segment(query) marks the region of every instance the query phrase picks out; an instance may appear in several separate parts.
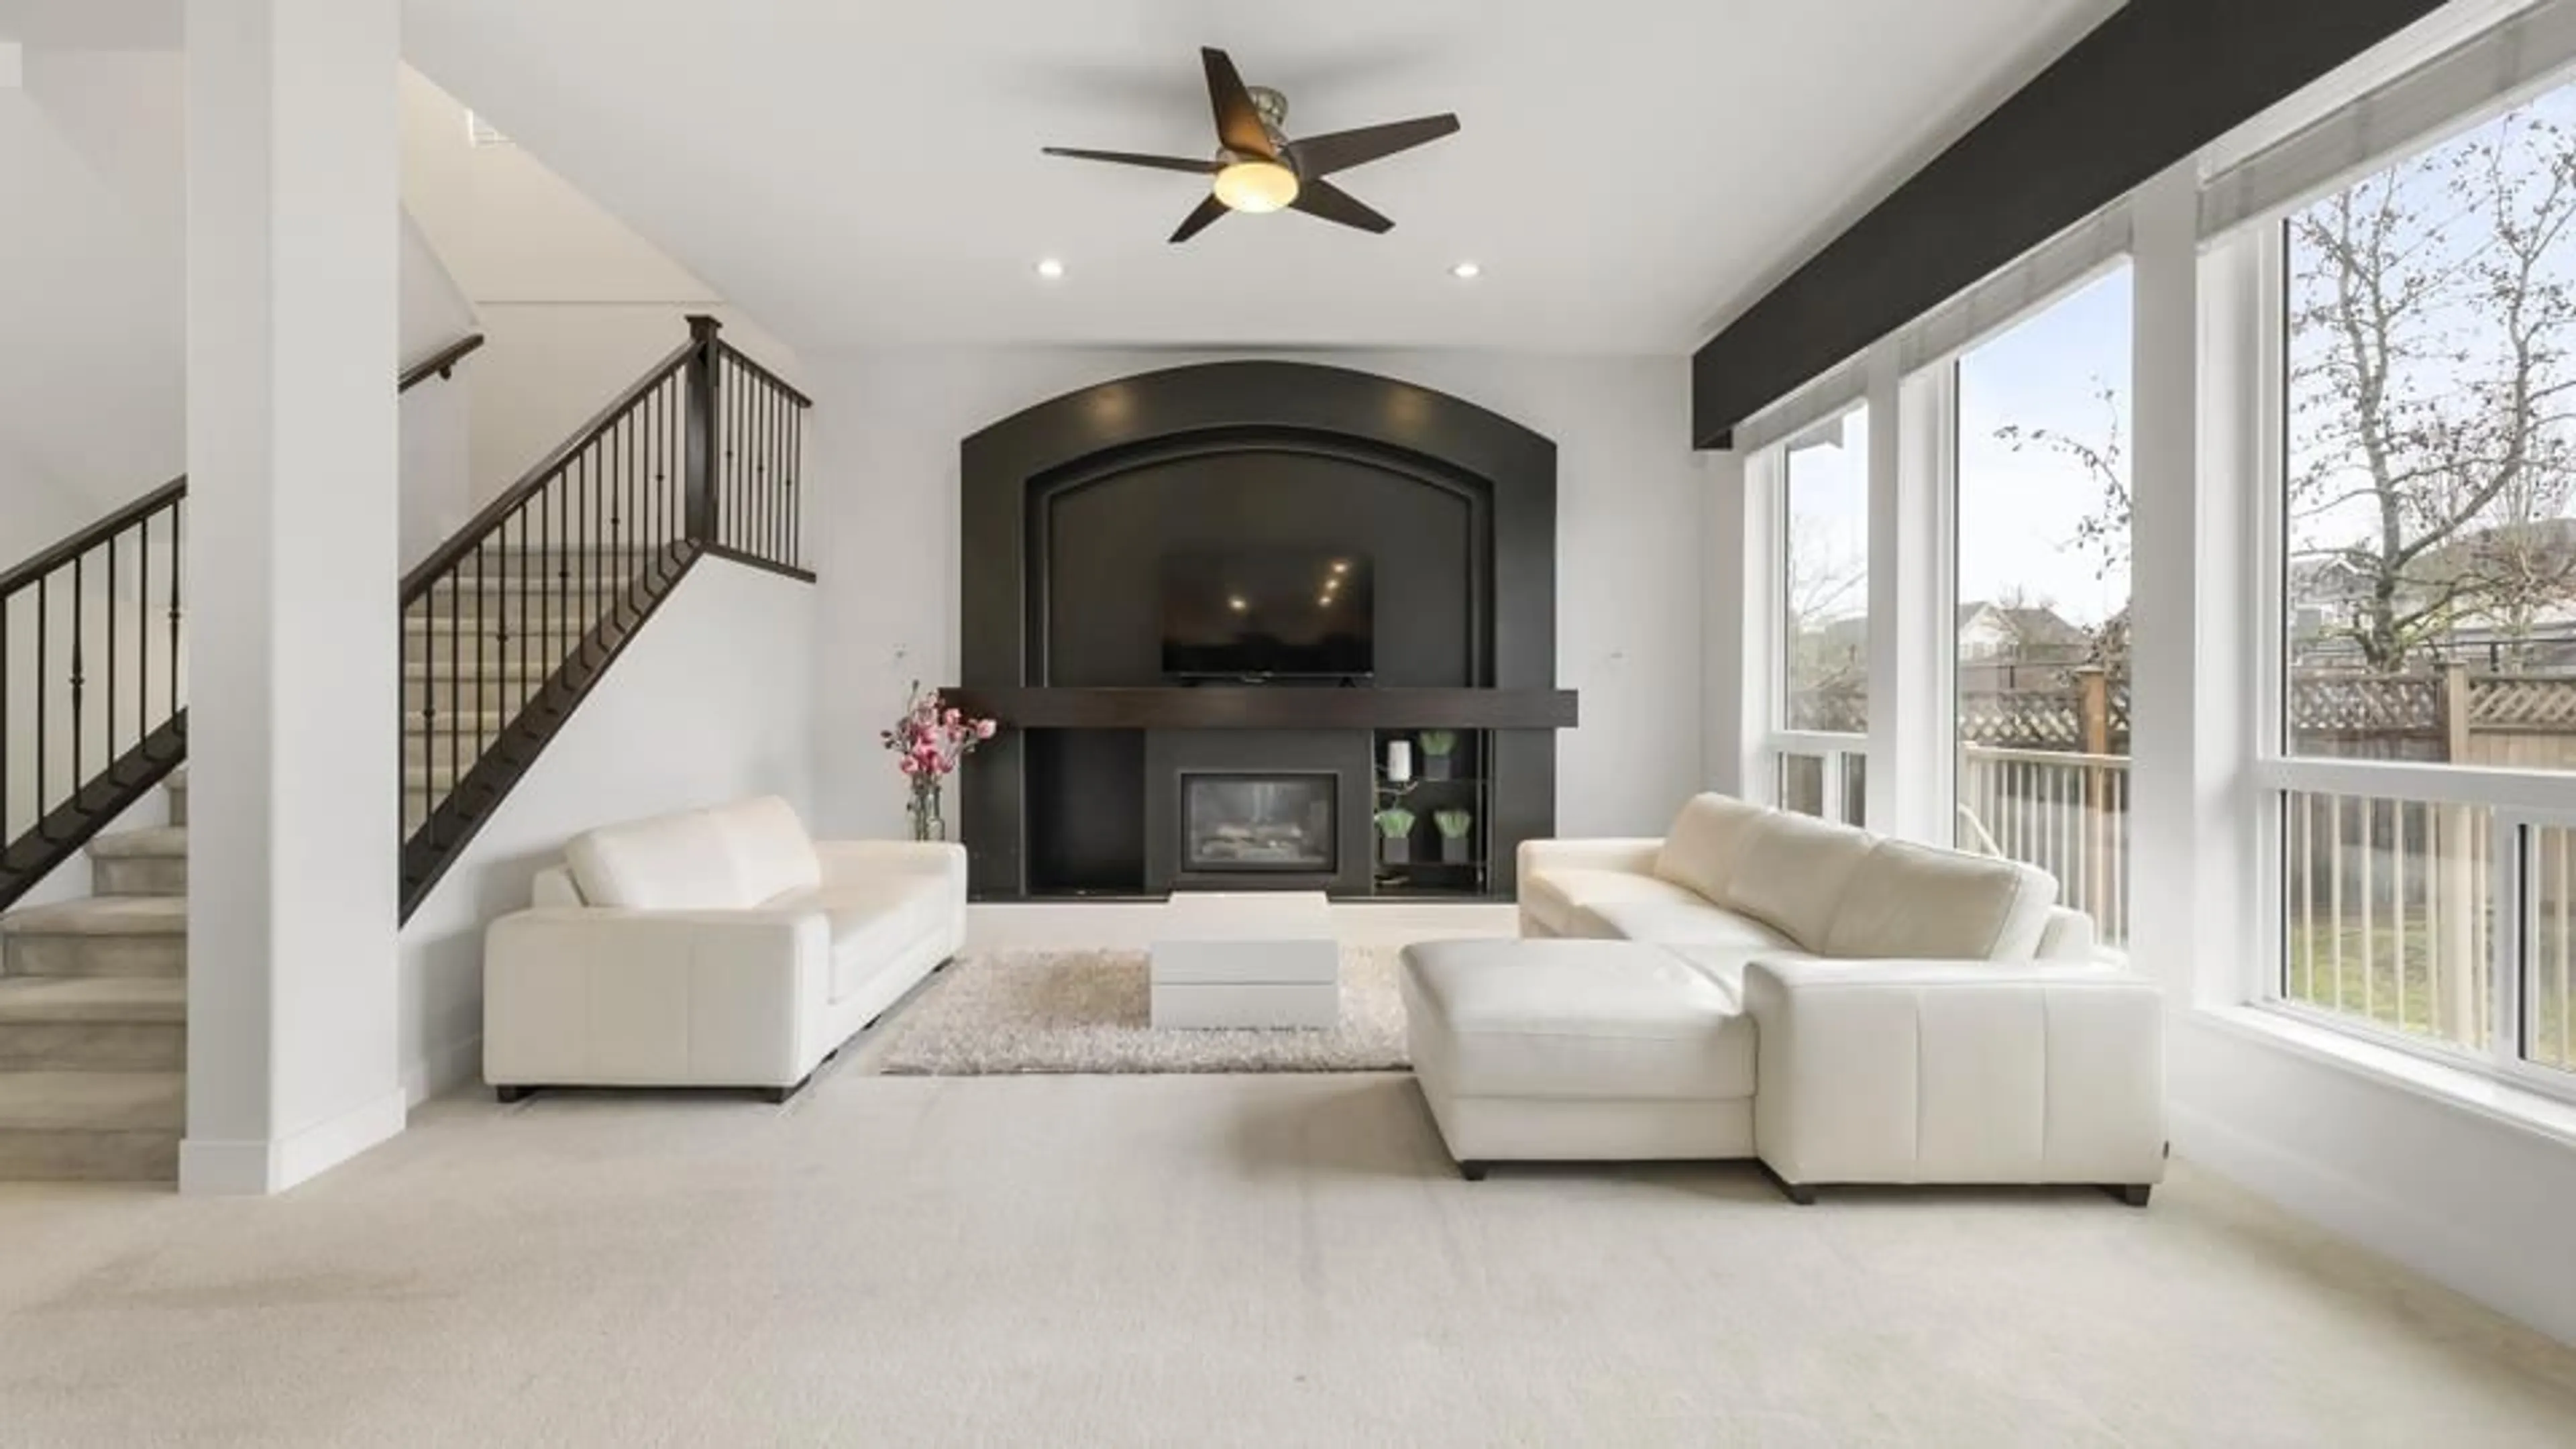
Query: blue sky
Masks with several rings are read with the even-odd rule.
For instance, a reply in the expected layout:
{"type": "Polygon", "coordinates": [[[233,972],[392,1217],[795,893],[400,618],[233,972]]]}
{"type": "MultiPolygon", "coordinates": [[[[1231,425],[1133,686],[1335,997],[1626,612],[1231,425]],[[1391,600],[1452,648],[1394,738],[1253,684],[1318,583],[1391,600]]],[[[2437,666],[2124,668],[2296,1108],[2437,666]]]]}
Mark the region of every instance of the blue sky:
{"type": "MultiPolygon", "coordinates": [[[[2051,607],[2072,621],[2094,625],[2126,606],[2129,588],[2125,557],[2113,563],[2079,543],[2083,522],[2101,508],[2100,488],[2082,467],[2050,449],[2027,445],[2017,450],[1997,434],[2008,425],[2059,432],[2098,447],[2109,442],[2114,416],[2097,395],[2108,385],[2120,398],[2119,428],[2125,452],[2130,371],[2130,273],[2123,263],[1959,358],[1959,597],[1966,601],[2016,596],[2051,607]]],[[[1861,576],[1866,552],[1866,464],[1868,419],[1864,410],[1846,425],[1844,447],[1799,449],[1790,461],[1793,572],[1805,580],[1811,606],[1831,594],[1830,614],[1860,612],[1864,592],[1824,584],[1861,576]]]]}

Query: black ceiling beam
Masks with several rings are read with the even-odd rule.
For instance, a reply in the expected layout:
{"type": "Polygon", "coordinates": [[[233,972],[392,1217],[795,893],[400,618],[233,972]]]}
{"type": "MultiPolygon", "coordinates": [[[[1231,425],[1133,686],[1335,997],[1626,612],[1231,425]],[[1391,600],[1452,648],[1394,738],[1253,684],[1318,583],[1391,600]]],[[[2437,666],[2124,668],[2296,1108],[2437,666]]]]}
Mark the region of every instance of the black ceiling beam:
{"type": "Polygon", "coordinates": [[[1697,448],[1729,447],[1735,425],[1983,278],[2437,7],[2440,0],[2131,0],[1711,340],[1693,358],[1693,435],[1697,448]]]}

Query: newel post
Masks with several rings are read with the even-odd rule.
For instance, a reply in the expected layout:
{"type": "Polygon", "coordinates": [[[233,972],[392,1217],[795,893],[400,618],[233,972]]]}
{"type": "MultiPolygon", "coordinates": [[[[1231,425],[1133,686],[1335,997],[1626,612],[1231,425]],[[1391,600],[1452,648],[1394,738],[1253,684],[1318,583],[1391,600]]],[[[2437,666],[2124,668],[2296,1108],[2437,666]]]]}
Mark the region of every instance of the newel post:
{"type": "Polygon", "coordinates": [[[717,345],[722,323],[712,315],[692,314],[687,318],[693,346],[686,364],[683,518],[687,538],[701,545],[716,541],[716,477],[722,455],[719,428],[717,345]]]}

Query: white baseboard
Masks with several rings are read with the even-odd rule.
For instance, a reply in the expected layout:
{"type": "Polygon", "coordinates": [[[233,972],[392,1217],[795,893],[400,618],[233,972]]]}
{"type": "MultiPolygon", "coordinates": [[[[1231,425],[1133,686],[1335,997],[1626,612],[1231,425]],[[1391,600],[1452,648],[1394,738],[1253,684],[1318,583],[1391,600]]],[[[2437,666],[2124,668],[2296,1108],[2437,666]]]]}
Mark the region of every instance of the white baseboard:
{"type": "Polygon", "coordinates": [[[481,1082],[483,1038],[478,1034],[433,1050],[419,1061],[406,1066],[404,1089],[407,1103],[414,1108],[431,1099],[481,1082]]]}
{"type": "Polygon", "coordinates": [[[2341,1237],[2478,1300],[2564,1342],[2576,1343],[2576,1306],[2514,1266],[2522,1254],[2503,1252],[2435,1215],[2371,1189],[2329,1165],[2228,1125],[2210,1114],[2178,1103],[2168,1104],[2176,1154],[2341,1237]]]}
{"type": "Polygon", "coordinates": [[[403,1132],[410,1107],[405,1092],[396,1090],[332,1119],[281,1138],[260,1140],[186,1139],[180,1146],[180,1191],[187,1195],[268,1195],[292,1188],[403,1132]]]}

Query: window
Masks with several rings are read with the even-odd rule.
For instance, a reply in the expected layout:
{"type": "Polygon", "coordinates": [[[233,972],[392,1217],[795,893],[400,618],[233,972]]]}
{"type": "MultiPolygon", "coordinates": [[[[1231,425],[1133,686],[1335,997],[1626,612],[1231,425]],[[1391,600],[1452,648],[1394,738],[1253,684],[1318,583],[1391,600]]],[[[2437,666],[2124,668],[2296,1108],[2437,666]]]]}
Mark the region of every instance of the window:
{"type": "Polygon", "coordinates": [[[2398,1038],[2560,1073],[2571,1070],[2567,916],[2576,901],[2566,825],[2523,811],[2520,802],[2544,777],[2576,769],[2576,328],[2576,90],[2562,90],[2396,162],[2290,215],[2283,224],[2283,452],[2278,514],[2281,620],[2279,809],[2283,1001],[2398,1038]],[[2484,772],[2524,772],[2523,787],[2484,772]]]}
{"type": "Polygon", "coordinates": [[[1782,685],[1772,749],[1776,762],[1775,801],[1783,807],[1856,825],[1865,819],[1866,738],[1868,727],[1869,509],[1868,418],[1865,406],[1816,426],[1788,442],[1780,459],[1778,676],[1782,685]]]}
{"type": "Polygon", "coordinates": [[[1868,496],[1868,416],[1863,407],[1790,444],[1786,454],[1782,609],[1786,692],[1783,724],[1791,731],[1863,735],[1867,728],[1867,669],[1869,519],[1868,496]]]}
{"type": "Polygon", "coordinates": [[[2125,263],[1965,354],[1956,362],[1958,423],[1954,503],[1957,769],[1956,834],[1960,847],[2036,864],[2059,879],[2061,901],[2092,915],[2106,944],[2127,943],[2129,755],[2128,729],[2130,274],[2125,263]]]}

